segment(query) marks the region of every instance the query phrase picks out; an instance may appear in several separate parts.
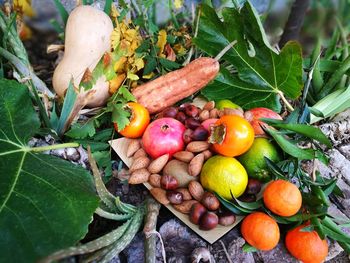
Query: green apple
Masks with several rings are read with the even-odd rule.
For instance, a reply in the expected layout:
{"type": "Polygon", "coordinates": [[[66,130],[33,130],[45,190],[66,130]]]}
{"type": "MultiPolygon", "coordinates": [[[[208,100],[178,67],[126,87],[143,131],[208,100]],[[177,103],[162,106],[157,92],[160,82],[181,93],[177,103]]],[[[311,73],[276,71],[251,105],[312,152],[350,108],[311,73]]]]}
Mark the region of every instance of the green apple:
{"type": "Polygon", "coordinates": [[[227,99],[224,99],[216,102],[216,106],[215,107],[220,110],[225,109],[223,108],[239,109],[240,107],[240,106],[227,99]]]}

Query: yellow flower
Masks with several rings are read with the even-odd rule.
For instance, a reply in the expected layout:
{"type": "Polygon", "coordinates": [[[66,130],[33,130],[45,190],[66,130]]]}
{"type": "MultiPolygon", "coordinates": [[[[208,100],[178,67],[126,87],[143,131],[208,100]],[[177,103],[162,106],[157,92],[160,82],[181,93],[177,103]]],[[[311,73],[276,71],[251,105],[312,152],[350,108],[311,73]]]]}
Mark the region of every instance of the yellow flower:
{"type": "Polygon", "coordinates": [[[128,71],[127,76],[128,79],[133,80],[137,80],[140,78],[138,76],[130,71],[128,71]]]}
{"type": "Polygon", "coordinates": [[[174,0],[174,5],[176,9],[180,9],[183,5],[183,2],[185,1],[181,0],[174,0]]]}
{"type": "Polygon", "coordinates": [[[145,79],[151,79],[155,74],[156,73],[152,72],[149,74],[141,76],[145,79]]]}
{"type": "Polygon", "coordinates": [[[178,55],[181,55],[179,56],[186,54],[186,49],[182,46],[184,45],[179,44],[175,44],[174,47],[174,49],[178,55]]]}
{"type": "Polygon", "coordinates": [[[144,62],[142,58],[136,58],[134,64],[137,70],[138,71],[143,68],[144,68],[144,62]]]}
{"type": "Polygon", "coordinates": [[[35,13],[31,6],[31,0],[14,0],[13,2],[14,10],[15,10],[21,14],[28,15],[26,16],[32,17],[36,14],[35,13]]]}
{"type": "Polygon", "coordinates": [[[159,49],[159,54],[162,54],[167,41],[167,34],[165,30],[160,30],[158,34],[157,46],[160,50],[159,49]]]}
{"type": "Polygon", "coordinates": [[[121,37],[121,33],[120,28],[118,23],[117,25],[114,29],[111,35],[111,44],[113,49],[115,49],[119,46],[121,37]]]}
{"type": "Polygon", "coordinates": [[[127,63],[127,58],[125,57],[121,57],[114,65],[114,71],[117,72],[122,72],[124,69],[126,61],[127,63]]]}

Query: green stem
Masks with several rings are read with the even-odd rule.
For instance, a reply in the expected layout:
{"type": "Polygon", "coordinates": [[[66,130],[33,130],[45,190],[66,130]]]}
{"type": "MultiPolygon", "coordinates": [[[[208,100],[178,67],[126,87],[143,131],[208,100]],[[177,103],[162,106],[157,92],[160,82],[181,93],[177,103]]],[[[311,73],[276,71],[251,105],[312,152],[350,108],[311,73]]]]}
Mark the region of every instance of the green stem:
{"type": "Polygon", "coordinates": [[[280,95],[281,100],[282,100],[289,111],[294,111],[294,108],[293,107],[288,101],[285,97],[282,91],[281,91],[276,92],[280,95]]]}
{"type": "Polygon", "coordinates": [[[79,147],[80,144],[78,143],[62,143],[64,144],[59,144],[43,146],[37,147],[29,148],[29,151],[36,152],[41,152],[51,150],[66,148],[74,148],[79,147]]]}

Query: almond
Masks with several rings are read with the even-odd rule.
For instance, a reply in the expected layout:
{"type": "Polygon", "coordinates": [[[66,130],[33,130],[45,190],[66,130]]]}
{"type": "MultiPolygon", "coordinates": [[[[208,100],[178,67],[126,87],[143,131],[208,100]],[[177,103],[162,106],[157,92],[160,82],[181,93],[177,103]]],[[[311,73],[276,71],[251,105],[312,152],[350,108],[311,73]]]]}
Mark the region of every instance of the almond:
{"type": "Polygon", "coordinates": [[[187,188],[180,188],[176,189],[176,191],[182,193],[183,197],[184,202],[185,201],[192,200],[192,196],[187,188]]]}
{"type": "Polygon", "coordinates": [[[209,150],[204,151],[202,152],[204,156],[204,159],[207,160],[208,159],[213,155],[211,151],[209,150]]]}
{"type": "Polygon", "coordinates": [[[209,111],[207,110],[203,110],[199,115],[199,120],[202,121],[209,119],[209,111]]]}
{"type": "Polygon", "coordinates": [[[174,158],[180,161],[186,162],[187,163],[191,161],[194,156],[195,155],[191,152],[187,151],[180,151],[173,154],[173,156],[174,158]]]}
{"type": "Polygon", "coordinates": [[[243,111],[240,109],[224,108],[224,115],[237,115],[241,117],[245,117],[243,115],[243,111]]]}
{"type": "Polygon", "coordinates": [[[169,203],[169,201],[166,195],[166,191],[160,188],[152,188],[150,191],[153,197],[160,203],[164,205],[168,205],[169,203]]]}
{"type": "Polygon", "coordinates": [[[135,154],[141,147],[140,141],[136,139],[132,139],[134,140],[131,140],[127,148],[127,152],[126,154],[128,158],[129,158],[135,154]]]}
{"type": "Polygon", "coordinates": [[[209,149],[209,143],[205,141],[195,141],[191,142],[187,145],[186,150],[191,152],[196,153],[204,151],[209,149]]]}
{"type": "Polygon", "coordinates": [[[158,174],[151,174],[149,177],[148,183],[149,182],[151,186],[160,188],[161,186],[160,182],[161,178],[162,177],[158,174]]]}
{"type": "Polygon", "coordinates": [[[214,108],[215,109],[210,110],[209,117],[212,118],[218,118],[218,109],[214,108]]]}
{"type": "Polygon", "coordinates": [[[204,154],[202,153],[200,153],[193,158],[189,164],[188,171],[191,176],[198,176],[200,174],[204,161],[204,154]]]}
{"type": "Polygon", "coordinates": [[[209,101],[204,105],[203,110],[208,110],[209,111],[215,108],[215,102],[213,101],[209,101]]]}
{"type": "Polygon", "coordinates": [[[186,200],[188,201],[183,201],[182,203],[177,205],[173,205],[174,208],[178,211],[184,214],[189,214],[192,206],[196,203],[198,203],[198,201],[194,200],[186,200]]]}
{"type": "Polygon", "coordinates": [[[134,159],[145,156],[147,157],[147,154],[143,148],[141,148],[137,150],[133,156],[134,159]]]}
{"type": "Polygon", "coordinates": [[[220,118],[225,115],[224,110],[218,110],[217,114],[219,118],[220,118]]]}
{"type": "Polygon", "coordinates": [[[160,172],[164,167],[168,161],[169,159],[169,154],[166,154],[159,157],[152,161],[148,167],[148,169],[150,172],[155,174],[160,172]]]}
{"type": "Polygon", "coordinates": [[[132,172],[139,169],[146,168],[148,167],[150,163],[150,159],[149,158],[145,156],[140,156],[142,157],[139,157],[135,159],[134,160],[130,168],[129,167],[130,172],[132,172]]]}
{"type": "Polygon", "coordinates": [[[195,181],[191,181],[188,186],[188,189],[194,199],[198,201],[202,200],[204,194],[204,190],[202,185],[199,182],[195,181]]]}
{"type": "Polygon", "coordinates": [[[150,175],[149,171],[145,168],[140,168],[142,169],[138,169],[134,171],[133,171],[129,179],[129,184],[139,184],[144,183],[148,181],[150,175]]]}

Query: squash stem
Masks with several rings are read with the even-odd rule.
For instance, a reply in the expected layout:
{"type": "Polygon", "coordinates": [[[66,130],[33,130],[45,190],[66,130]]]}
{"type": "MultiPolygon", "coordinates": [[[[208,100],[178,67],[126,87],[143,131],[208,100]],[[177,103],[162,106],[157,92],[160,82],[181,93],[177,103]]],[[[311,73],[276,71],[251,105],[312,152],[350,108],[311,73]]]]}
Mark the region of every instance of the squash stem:
{"type": "Polygon", "coordinates": [[[36,152],[40,152],[52,150],[66,148],[74,148],[79,147],[80,144],[78,143],[64,143],[62,144],[56,144],[52,145],[44,146],[29,148],[28,152],[29,151],[36,152]]]}

